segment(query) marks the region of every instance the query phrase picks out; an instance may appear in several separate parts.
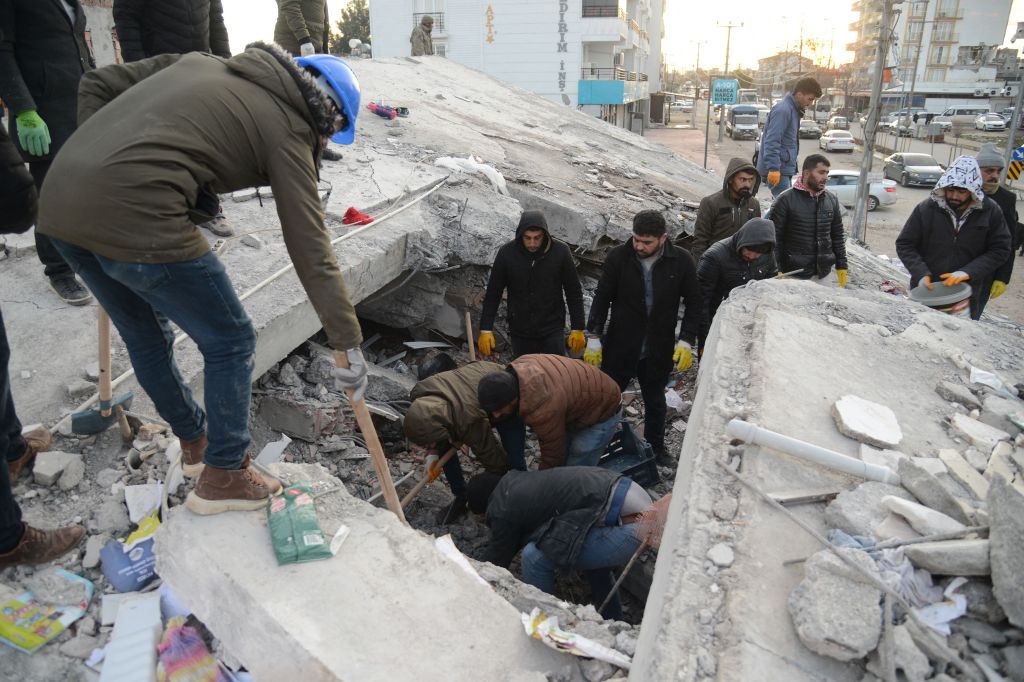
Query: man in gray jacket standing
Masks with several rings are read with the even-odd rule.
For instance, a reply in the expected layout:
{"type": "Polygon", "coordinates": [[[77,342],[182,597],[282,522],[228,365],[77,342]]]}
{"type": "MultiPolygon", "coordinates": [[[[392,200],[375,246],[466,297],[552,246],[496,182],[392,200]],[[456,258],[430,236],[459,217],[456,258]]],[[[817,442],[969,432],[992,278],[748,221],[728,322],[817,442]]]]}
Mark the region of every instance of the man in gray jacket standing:
{"type": "Polygon", "coordinates": [[[797,81],[792,92],[787,94],[771,109],[762,134],[757,163],[757,170],[762,180],[770,187],[773,199],[791,186],[791,179],[797,170],[797,159],[799,152],[799,140],[798,136],[799,122],[807,108],[812,106],[822,93],[821,87],[815,79],[807,77],[797,81]]]}
{"type": "Polygon", "coordinates": [[[432,16],[428,15],[422,17],[421,21],[413,30],[410,37],[411,49],[411,56],[430,56],[434,54],[432,42],[432,30],[434,21],[432,16]]]}

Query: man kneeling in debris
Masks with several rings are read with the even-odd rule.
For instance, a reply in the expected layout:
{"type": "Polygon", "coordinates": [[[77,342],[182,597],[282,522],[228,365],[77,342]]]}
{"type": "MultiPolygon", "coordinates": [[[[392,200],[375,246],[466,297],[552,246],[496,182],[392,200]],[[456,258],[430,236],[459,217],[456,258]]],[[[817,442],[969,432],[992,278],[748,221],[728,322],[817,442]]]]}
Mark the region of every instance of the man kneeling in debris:
{"type": "MultiPolygon", "coordinates": [[[[618,473],[597,467],[576,466],[542,471],[510,471],[502,477],[486,471],[470,479],[467,488],[470,510],[484,515],[492,533],[483,559],[506,568],[522,547],[522,579],[526,582],[553,595],[556,569],[576,569],[584,571],[591,587],[591,598],[596,608],[605,600],[613,585],[612,569],[626,564],[641,542],[634,524],[640,514],[652,505],[651,497],[641,486],[618,473]]],[[[616,594],[601,613],[605,618],[622,619],[621,602],[616,594]]]]}
{"type": "Polygon", "coordinates": [[[991,290],[994,272],[1011,256],[1011,236],[1001,209],[993,200],[985,196],[981,171],[975,158],[961,155],[945,172],[928,198],[915,207],[896,240],[897,255],[911,274],[910,287],[915,287],[922,283],[932,290],[936,277],[945,285],[950,286],[969,281],[972,288],[970,303],[970,317],[979,320],[985,305],[981,292],[991,290]]]}
{"type": "MultiPolygon", "coordinates": [[[[539,441],[541,454],[539,468],[545,469],[566,465],[596,465],[618,427],[622,414],[621,392],[615,381],[599,370],[578,360],[552,354],[535,354],[521,357],[511,362],[505,370],[490,373],[481,378],[478,387],[479,404],[491,417],[495,424],[517,416],[534,431],[539,441]]],[[[521,452],[514,452],[506,442],[510,462],[523,456],[521,452]]]]}
{"type": "Polygon", "coordinates": [[[700,258],[697,273],[703,294],[704,310],[699,344],[703,348],[712,320],[722,302],[727,299],[732,289],[751,281],[772,278],[778,274],[773,252],[775,244],[775,224],[764,218],[754,218],[746,223],[736,234],[716,242],[700,258]]]}
{"type": "Polygon", "coordinates": [[[317,161],[328,139],[351,144],[359,105],[359,84],[348,66],[337,56],[315,55],[293,59],[276,46],[256,42],[231,60],[207,54],[162,55],[129,64],[108,66],[85,74],[79,92],[79,127],[55,161],[43,190],[38,229],[49,236],[109,314],[126,345],[140,383],[181,442],[184,474],[199,478],[185,505],[197,514],[260,509],[281,484],[250,469],[248,424],[255,332],[222,263],[188,217],[200,192],[223,193],[266,183],[272,187],[287,249],[339,361],[349,368],[336,370],[337,383],[360,399],[366,385],[366,365],[360,350],[360,329],[325,228],[317,186],[317,161]],[[205,414],[195,401],[173,361],[173,321],[195,341],[204,359],[205,414]]]}
{"type": "MultiPolygon", "coordinates": [[[[404,419],[404,433],[411,442],[427,452],[427,469],[429,475],[434,476],[439,459],[452,447],[468,446],[485,470],[501,474],[512,468],[526,470],[522,445],[518,447],[517,457],[511,462],[502,445],[495,437],[487,413],[480,407],[477,397],[477,388],[481,379],[488,374],[502,371],[501,365],[480,360],[460,368],[424,376],[410,392],[411,405],[404,419]]],[[[453,522],[466,513],[466,483],[457,453],[442,468],[455,500],[438,516],[438,524],[445,525],[453,522]]],[[[511,427],[513,439],[523,428],[518,419],[501,421],[497,426],[503,442],[508,439],[506,433],[511,427]]]]}

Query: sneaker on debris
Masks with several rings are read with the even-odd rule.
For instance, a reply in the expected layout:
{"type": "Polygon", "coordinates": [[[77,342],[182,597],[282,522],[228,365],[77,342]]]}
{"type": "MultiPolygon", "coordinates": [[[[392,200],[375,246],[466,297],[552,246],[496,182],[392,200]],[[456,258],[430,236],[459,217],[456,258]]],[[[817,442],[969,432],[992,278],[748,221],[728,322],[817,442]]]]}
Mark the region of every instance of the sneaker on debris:
{"type": "Polygon", "coordinates": [[[92,301],[92,296],[88,290],[79,283],[73,274],[64,276],[54,277],[49,279],[50,286],[64,302],[70,305],[80,306],[85,305],[92,301]]]}
{"type": "Polygon", "coordinates": [[[200,224],[200,227],[205,228],[217,236],[224,237],[234,236],[233,229],[223,213],[218,213],[214,218],[207,222],[200,224]]]}
{"type": "Polygon", "coordinates": [[[342,160],[343,156],[341,153],[329,147],[325,147],[321,155],[321,159],[328,161],[337,161],[342,160]]]}
{"type": "Polygon", "coordinates": [[[204,467],[203,459],[208,442],[207,435],[204,433],[198,438],[191,441],[187,441],[180,439],[182,471],[185,476],[190,478],[194,478],[200,475],[204,467]]]}
{"type": "Polygon", "coordinates": [[[221,469],[211,466],[205,466],[199,476],[194,490],[189,493],[184,505],[195,514],[210,515],[230,511],[250,511],[263,509],[269,497],[281,489],[281,483],[272,477],[263,475],[250,466],[251,459],[247,456],[238,470],[221,469]]]}
{"type": "Polygon", "coordinates": [[[22,435],[27,445],[25,452],[16,460],[8,460],[9,480],[12,487],[16,484],[21,473],[27,464],[33,460],[39,452],[45,452],[49,450],[53,441],[51,432],[44,428],[39,428],[22,435]]]}
{"type": "Polygon", "coordinates": [[[8,552],[0,554],[0,568],[22,565],[34,565],[46,563],[62,556],[77,546],[86,533],[86,529],[82,526],[71,526],[50,530],[42,530],[25,525],[24,534],[18,545],[8,552]]]}
{"type": "Polygon", "coordinates": [[[437,521],[438,525],[448,525],[454,523],[466,515],[468,511],[468,507],[466,498],[460,497],[455,497],[453,501],[445,508],[441,510],[437,517],[437,521]]]}

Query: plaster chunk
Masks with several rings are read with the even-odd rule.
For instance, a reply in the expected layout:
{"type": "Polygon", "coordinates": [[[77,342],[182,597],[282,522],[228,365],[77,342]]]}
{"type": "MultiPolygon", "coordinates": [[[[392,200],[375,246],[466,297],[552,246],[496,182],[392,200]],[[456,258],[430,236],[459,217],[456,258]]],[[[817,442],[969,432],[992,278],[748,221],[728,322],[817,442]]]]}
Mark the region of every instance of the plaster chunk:
{"type": "Polygon", "coordinates": [[[848,394],[834,403],[832,410],[839,431],[845,435],[859,441],[881,448],[894,448],[901,442],[903,435],[895,415],[889,407],[848,394]]]}

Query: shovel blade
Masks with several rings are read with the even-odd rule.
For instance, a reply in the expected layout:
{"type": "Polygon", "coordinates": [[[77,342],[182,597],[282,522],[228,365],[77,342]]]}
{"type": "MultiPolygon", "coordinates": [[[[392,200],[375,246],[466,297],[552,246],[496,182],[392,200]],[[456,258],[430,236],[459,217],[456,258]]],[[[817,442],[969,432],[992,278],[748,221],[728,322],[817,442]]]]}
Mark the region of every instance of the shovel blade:
{"type": "Polygon", "coordinates": [[[102,432],[117,422],[117,414],[115,408],[120,407],[126,410],[130,409],[133,398],[133,393],[129,392],[119,396],[111,402],[111,411],[107,416],[103,416],[99,407],[71,414],[71,429],[73,433],[81,435],[94,435],[102,432]]]}

